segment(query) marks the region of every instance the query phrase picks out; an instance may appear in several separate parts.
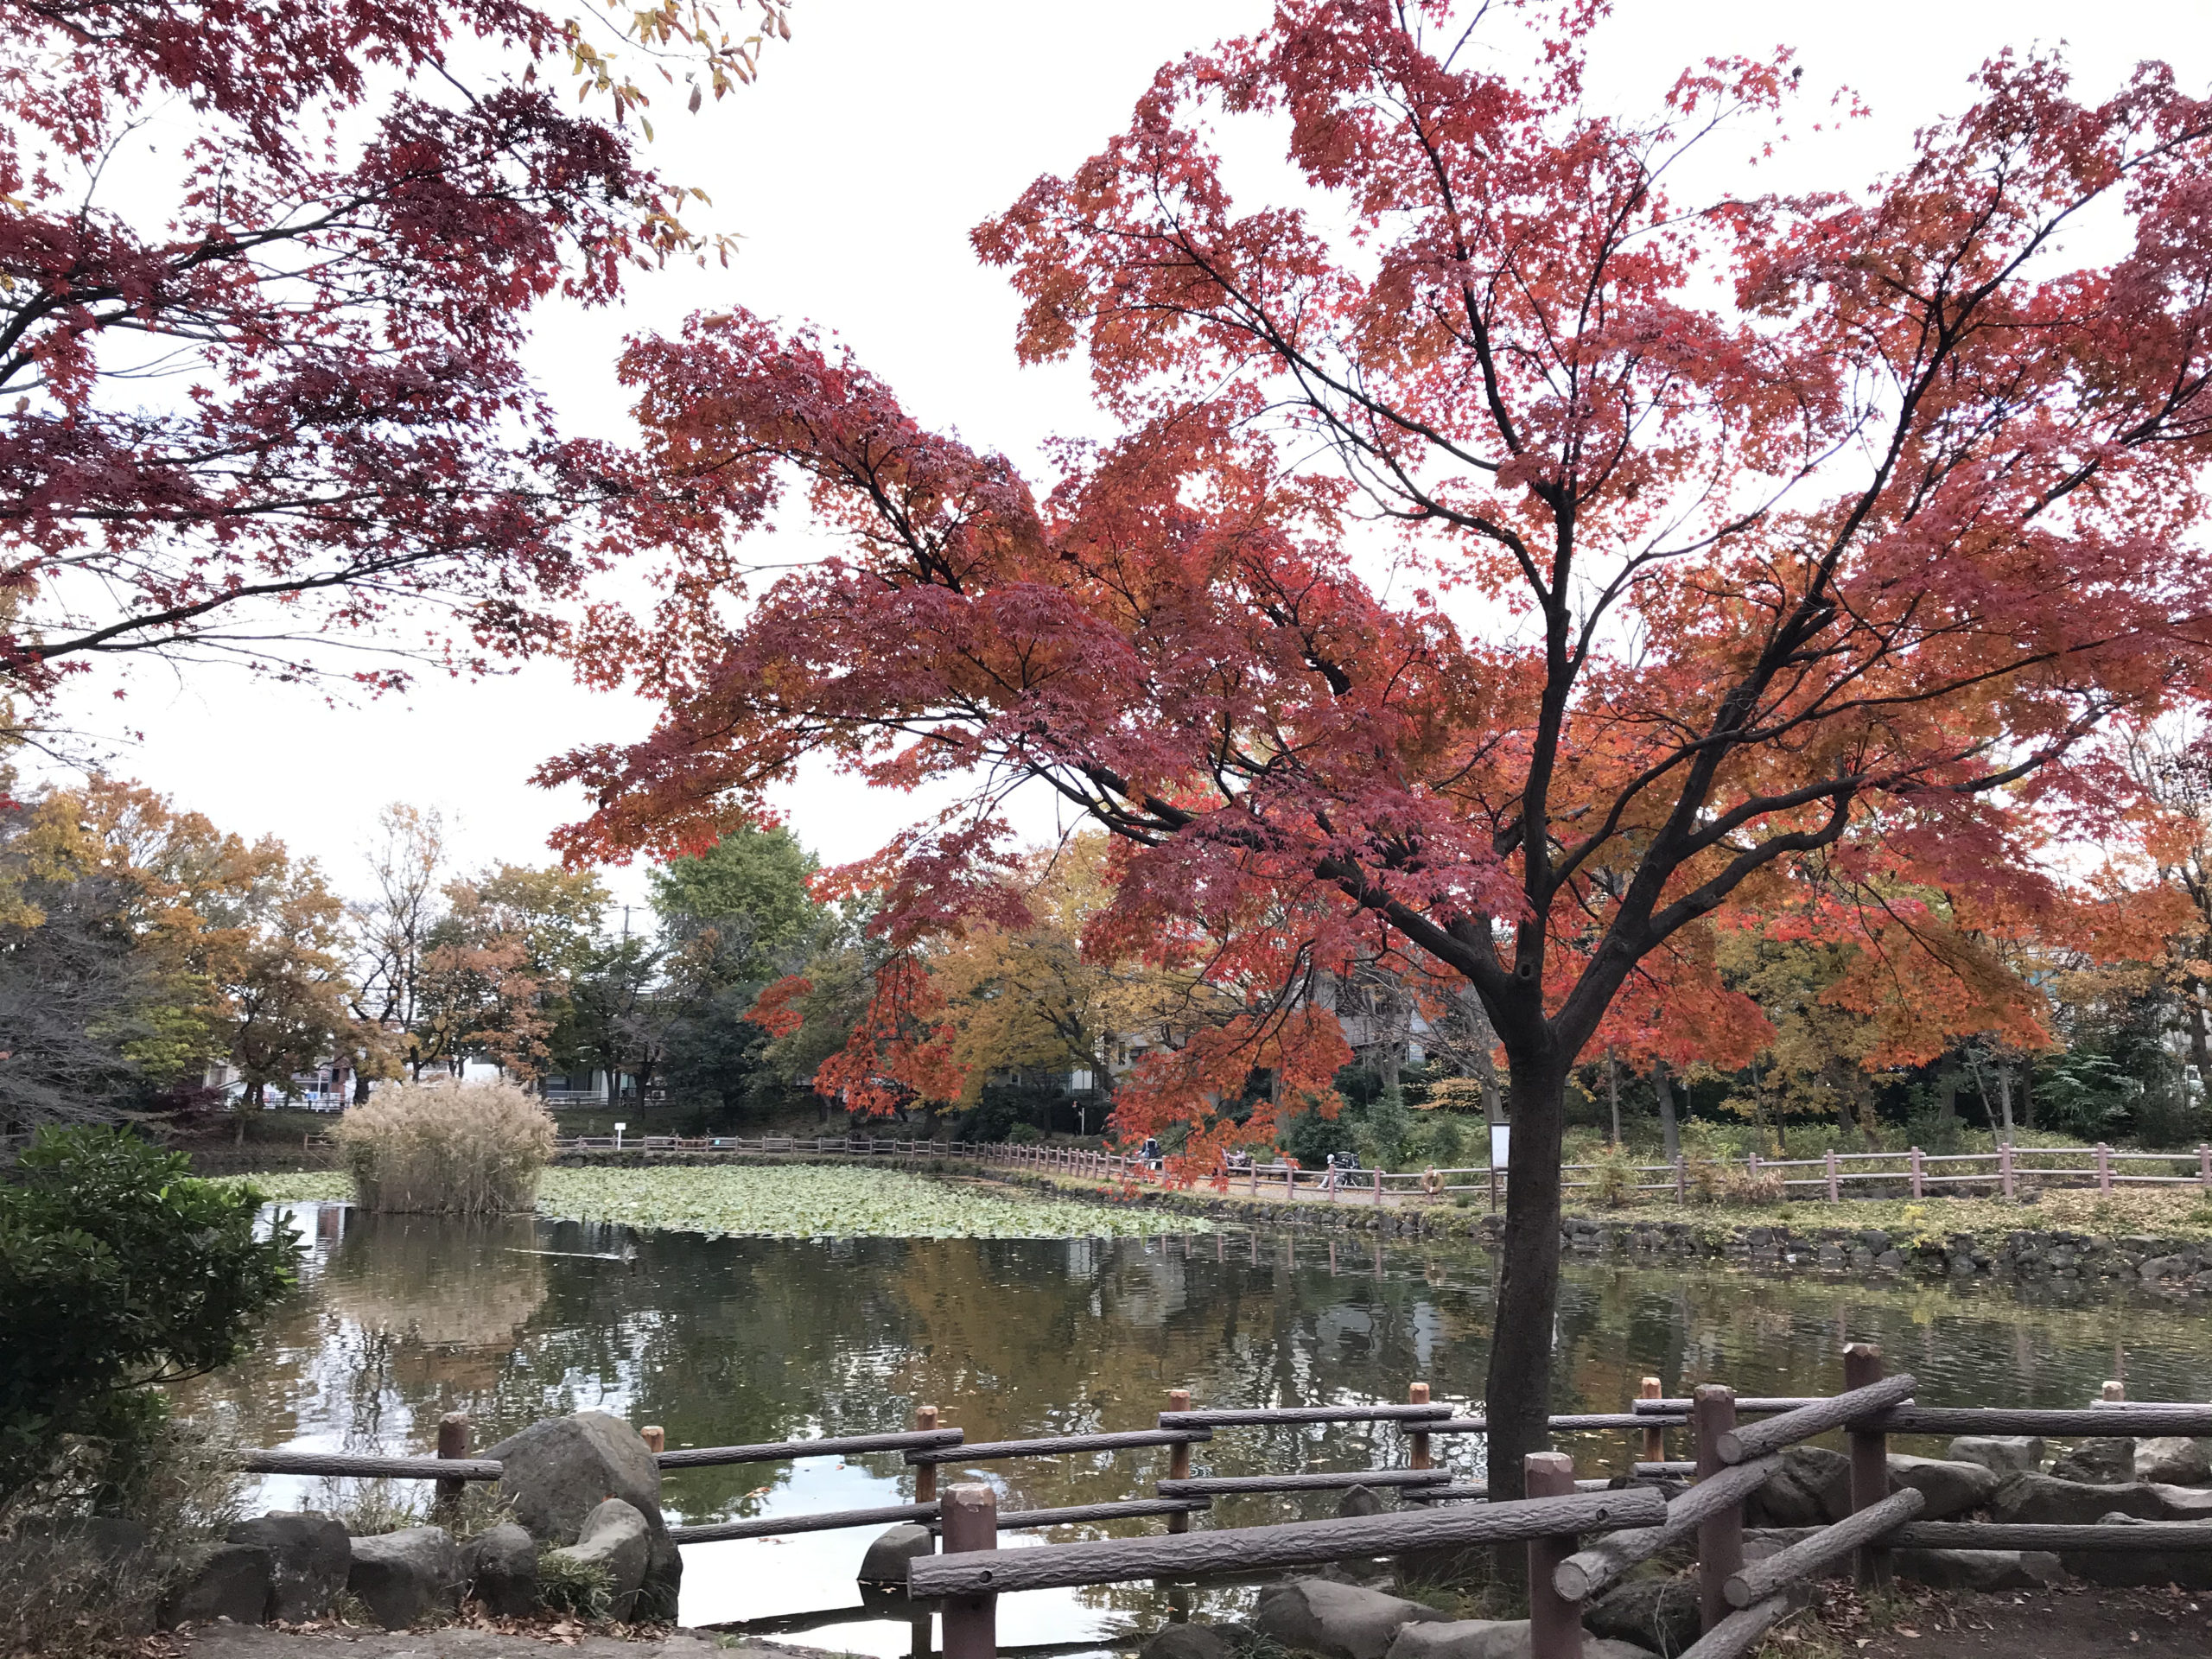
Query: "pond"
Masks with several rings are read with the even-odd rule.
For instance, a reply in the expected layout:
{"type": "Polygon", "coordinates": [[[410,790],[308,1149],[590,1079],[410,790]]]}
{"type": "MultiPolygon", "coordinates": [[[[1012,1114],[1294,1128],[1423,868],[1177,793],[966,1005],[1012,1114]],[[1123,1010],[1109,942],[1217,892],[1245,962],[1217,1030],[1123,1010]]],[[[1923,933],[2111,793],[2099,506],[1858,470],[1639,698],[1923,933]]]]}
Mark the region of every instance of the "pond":
{"type": "MultiPolygon", "coordinates": [[[[187,1389],[181,1407],[251,1445],[396,1452],[431,1449],[442,1413],[467,1410],[480,1448],[543,1416],[588,1408],[664,1427],[671,1448],[902,1429],[925,1402],[975,1441],[1148,1427],[1171,1388],[1187,1387],[1200,1407],[1395,1401],[1417,1379],[1454,1404],[1480,1398],[1494,1266],[1478,1249],[1274,1232],[1050,1239],[723,1237],[525,1217],[486,1225],[370,1215],[336,1203],[300,1203],[304,1281],[246,1363],[187,1389]]],[[[2078,1406],[2118,1374],[2136,1399],[2202,1399],[2212,1385],[2212,1322],[2193,1306],[2148,1299],[2056,1300],[2013,1286],[1756,1277],[1720,1268],[1632,1266],[1608,1258],[1569,1262],[1558,1319],[1556,1410],[1623,1410],[1646,1374],[1675,1395],[1709,1379],[1754,1395],[1833,1391],[1845,1340],[1879,1341],[1927,1404],[2078,1406]]],[[[862,1617],[852,1578],[870,1530],[687,1546],[683,1622],[754,1621],[836,1650],[888,1656],[908,1650],[907,1625],[862,1617]]],[[[664,1497],[672,1522],[910,1502],[912,1475],[894,1455],[671,1472],[664,1497]]],[[[1193,1452],[1198,1474],[1366,1468],[1404,1459],[1394,1429],[1224,1429],[1193,1452]]],[[[1054,1507],[1143,1496],[1166,1471],[1164,1449],[1103,1457],[948,1467],[946,1478],[988,1478],[1004,1509],[1054,1507]]],[[[1012,1596],[1001,1607],[1001,1643],[1112,1644],[1166,1616],[1166,1593],[1131,1586],[1012,1596]]],[[[1334,1494],[1222,1500],[1214,1523],[1248,1524],[1333,1513],[1334,1494]]],[[[1618,1432],[1571,1441],[1580,1474],[1618,1472],[1635,1452],[1618,1432]]],[[[327,1487],[272,1478],[259,1496],[272,1508],[334,1501],[327,1487]]],[[[1439,1440],[1455,1467],[1479,1475],[1481,1441],[1439,1440]]],[[[1227,1606],[1243,1592],[1201,1591],[1199,1605],[1227,1606]]]]}

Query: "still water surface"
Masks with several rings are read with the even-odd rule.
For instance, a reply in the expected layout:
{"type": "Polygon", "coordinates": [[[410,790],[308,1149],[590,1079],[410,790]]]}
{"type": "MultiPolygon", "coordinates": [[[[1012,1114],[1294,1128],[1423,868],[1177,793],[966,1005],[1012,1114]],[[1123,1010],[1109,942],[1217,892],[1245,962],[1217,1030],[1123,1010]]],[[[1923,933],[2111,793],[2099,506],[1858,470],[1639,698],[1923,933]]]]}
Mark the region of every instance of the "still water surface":
{"type": "MultiPolygon", "coordinates": [[[[429,1452],[442,1413],[467,1410],[480,1448],[543,1416],[589,1408],[664,1427],[671,1447],[879,1432],[909,1427],[915,1405],[934,1402],[970,1442],[1148,1427],[1175,1386],[1205,1407],[1399,1400],[1415,1379],[1455,1405],[1480,1399],[1494,1262],[1475,1249],[1260,1233],[1105,1240],[718,1239],[525,1217],[471,1225],[306,1203],[289,1206],[304,1234],[302,1284],[246,1363],[192,1387],[181,1405],[253,1446],[429,1452]]],[[[1555,1410],[1624,1410],[1641,1376],[1659,1376],[1670,1395],[1711,1380],[1756,1395],[1826,1392],[1839,1387],[1844,1341],[1879,1341],[1927,1404],[2079,1405],[2116,1374],[2140,1400],[2212,1395],[2212,1320],[2194,1307],[2147,1297],[2067,1300],[2018,1288],[1752,1276],[1714,1267],[1643,1268],[1601,1258],[1569,1262],[1558,1319],[1555,1410]]],[[[806,1614],[858,1608],[852,1575],[871,1532],[842,1532],[686,1547],[683,1622],[778,1619],[806,1643],[868,1655],[906,1653],[905,1623],[810,1621],[806,1614]]],[[[672,1522],[911,1502],[912,1472],[893,1456],[671,1472],[664,1497],[672,1522]]],[[[1199,1475],[1402,1465],[1404,1444],[1393,1428],[1226,1429],[1193,1452],[1199,1475]]],[[[988,1479],[1006,1510],[1143,1497],[1166,1470],[1164,1451],[946,1468],[943,1478],[988,1479]]],[[[1014,1595],[1001,1604],[1001,1643],[1111,1643],[1166,1616],[1166,1599],[1147,1586],[1014,1595]]],[[[1217,1502],[1216,1524],[1249,1524],[1332,1514],[1335,1494],[1217,1502]]],[[[1573,1441],[1580,1474],[1618,1472],[1635,1453],[1627,1433],[1573,1441]]],[[[261,1496],[272,1507],[332,1501],[328,1487],[272,1478],[261,1496]]],[[[1455,1467],[1479,1475],[1481,1441],[1438,1440],[1455,1467]]]]}

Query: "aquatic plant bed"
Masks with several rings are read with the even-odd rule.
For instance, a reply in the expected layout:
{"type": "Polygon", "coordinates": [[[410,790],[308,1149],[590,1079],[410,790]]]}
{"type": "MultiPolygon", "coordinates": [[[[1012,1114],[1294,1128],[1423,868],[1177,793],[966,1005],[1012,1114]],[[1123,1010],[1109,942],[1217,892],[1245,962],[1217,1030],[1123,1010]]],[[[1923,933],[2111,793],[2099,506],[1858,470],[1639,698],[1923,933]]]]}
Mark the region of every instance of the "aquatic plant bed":
{"type": "MultiPolygon", "coordinates": [[[[803,1165],[701,1166],[669,1164],[644,1168],[550,1168],[543,1178],[536,1210],[551,1219],[616,1222],[644,1228],[709,1235],[777,1237],[1039,1238],[1128,1236],[1161,1230],[1158,1214],[1144,1210],[1074,1202],[1000,1186],[880,1168],[803,1165]]],[[[342,1200],[353,1196],[350,1179],[337,1173],[282,1173],[246,1177],[273,1199],[342,1200]]],[[[1211,1230],[1211,1224],[1201,1219],[1177,1224],[1186,1231],[1211,1230]]]]}

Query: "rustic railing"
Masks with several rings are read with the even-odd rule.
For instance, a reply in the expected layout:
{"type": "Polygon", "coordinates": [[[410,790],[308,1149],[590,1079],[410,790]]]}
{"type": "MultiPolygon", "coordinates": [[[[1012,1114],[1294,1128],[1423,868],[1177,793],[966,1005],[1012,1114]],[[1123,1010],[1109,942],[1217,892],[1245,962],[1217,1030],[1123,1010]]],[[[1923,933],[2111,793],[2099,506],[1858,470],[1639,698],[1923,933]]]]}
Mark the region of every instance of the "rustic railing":
{"type": "MultiPolygon", "coordinates": [[[[1761,1185],[1770,1178],[1785,1192],[1840,1200],[1848,1188],[1881,1183],[1921,1198],[1937,1190],[1993,1186],[2006,1198],[2016,1197],[2022,1184],[2093,1186],[2106,1193],[2125,1185],[2195,1186],[2212,1194],[2212,1143],[2177,1152],[2133,1152],[2102,1144],[2075,1147],[2001,1147],[1987,1153],[1930,1154],[1914,1147],[1899,1152],[1828,1153],[1814,1159],[1774,1159],[1755,1154],[1719,1165],[1685,1155],[1664,1163],[1622,1166],[1636,1192],[1670,1192],[1681,1199],[1722,1167],[1761,1185]]],[[[1088,1179],[1139,1182],[1159,1179],[1157,1166],[1138,1155],[1047,1143],[986,1143],[850,1135],[833,1137],[625,1135],[562,1137],[560,1151],[955,1160],[1088,1179]]],[[[1409,1171],[1307,1169],[1290,1159],[1224,1168],[1208,1179],[1231,1192],[1299,1200],[1380,1204],[1476,1194],[1506,1190],[1506,1171],[1457,1167],[1409,1171]]],[[[1567,1190],[1589,1190],[1615,1178],[1603,1164],[1571,1164],[1561,1166],[1567,1190]]]]}
{"type": "MultiPolygon", "coordinates": [[[[655,1426],[641,1433],[664,1470],[896,1452],[915,1472],[914,1502],[855,1510],[755,1517],[670,1529],[677,1542],[699,1543],[917,1522],[943,1533],[944,1554],[916,1557],[908,1566],[910,1595],[942,1600],[944,1659],[995,1659],[996,1596],[1022,1590],[1255,1571],[1443,1548],[1522,1543],[1529,1553],[1532,1659],[1575,1659],[1581,1652],[1580,1607],[1682,1540],[1695,1540],[1702,1636],[1680,1659],[1738,1659],[1787,1615],[1802,1586],[1852,1561],[1862,1584],[1885,1582],[1891,1548],[2212,1554],[2212,1522],[2060,1524],[1920,1520],[1922,1493],[1889,1490],[1890,1435],[2212,1435],[2212,1404],[2127,1402],[2118,1382],[2088,1408],[1932,1408],[1915,1404],[1912,1376],[1885,1376],[1879,1349],[1854,1344],[1843,1352],[1845,1390],[1837,1395],[1742,1398],[1716,1384],[1671,1399],[1649,1377],[1630,1412],[1552,1415],[1554,1435],[1628,1434],[1637,1474],[1695,1478],[1669,1502],[1656,1486],[1576,1478],[1571,1458],[1554,1452],[1528,1457],[1521,1500],[1491,1501],[1486,1482],[1454,1480],[1430,1455],[1436,1438],[1486,1433],[1484,1417],[1457,1414],[1416,1383],[1407,1403],[1192,1409],[1188,1391],[1174,1389],[1154,1428],[971,1443],[923,1406],[909,1431],[671,1450],[655,1426]],[[1169,1470],[1147,1497],[1068,1507],[1001,1512],[991,1487],[963,1484],[937,1492],[942,1466],[1155,1448],[1169,1452],[1169,1470]],[[1188,1453],[1220,1431],[1325,1424],[1386,1424],[1404,1438],[1404,1467],[1193,1477],[1188,1453]],[[1830,1526],[1759,1535],[1781,1547],[1747,1562],[1744,1502],[1775,1472],[1788,1448],[1840,1430],[1850,1450],[1850,1513],[1830,1526]],[[1189,1522],[1220,1496],[1341,1491],[1355,1485],[1399,1490],[1407,1507],[1373,1516],[1191,1531],[1189,1522]],[[997,1551],[999,1532],[1162,1518],[1168,1531],[997,1551]],[[1696,1442],[1694,1463],[1667,1461],[1666,1435],[1688,1427],[1696,1442]]],[[[264,1472],[436,1480],[442,1503],[467,1481],[498,1479],[499,1462],[467,1457],[467,1422],[456,1414],[440,1424],[438,1458],[262,1450],[239,1453],[242,1468],[264,1472]]]]}

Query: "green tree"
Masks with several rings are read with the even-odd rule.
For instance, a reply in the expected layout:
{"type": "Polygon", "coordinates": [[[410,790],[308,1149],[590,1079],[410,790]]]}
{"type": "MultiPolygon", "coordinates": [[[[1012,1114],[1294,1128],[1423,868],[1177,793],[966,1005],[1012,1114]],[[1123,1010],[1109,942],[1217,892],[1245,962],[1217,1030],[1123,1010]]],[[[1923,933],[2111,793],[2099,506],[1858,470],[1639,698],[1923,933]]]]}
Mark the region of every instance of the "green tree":
{"type": "Polygon", "coordinates": [[[52,1471],[76,1437],[104,1442],[125,1456],[108,1461],[105,1478],[112,1481],[165,1413],[159,1385],[219,1368],[242,1352],[253,1324],[294,1282],[294,1233],[284,1226],[257,1236],[257,1192],[188,1179],[188,1162],[120,1129],[86,1127],[41,1130],[0,1198],[0,1500],[52,1471]]]}

